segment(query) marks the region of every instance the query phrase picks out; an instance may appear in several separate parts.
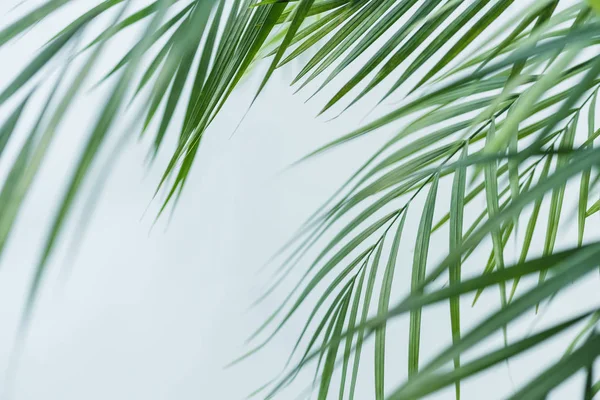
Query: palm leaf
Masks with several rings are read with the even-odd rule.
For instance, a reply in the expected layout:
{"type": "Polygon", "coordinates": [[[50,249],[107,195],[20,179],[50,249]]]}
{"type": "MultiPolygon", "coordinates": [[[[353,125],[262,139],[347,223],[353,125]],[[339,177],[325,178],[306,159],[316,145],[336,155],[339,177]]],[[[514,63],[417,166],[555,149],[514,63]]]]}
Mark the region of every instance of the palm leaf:
{"type": "MultiPolygon", "coordinates": [[[[409,381],[397,385],[390,398],[417,398],[453,384],[459,398],[461,381],[561,333],[592,314],[584,314],[465,363],[462,354],[592,270],[598,263],[598,244],[584,244],[586,220],[600,209],[600,202],[588,203],[597,184],[598,152],[594,142],[600,132],[595,128],[596,95],[600,82],[598,3],[593,1],[534,0],[526,4],[509,0],[291,0],[157,0],[135,10],[128,0],[99,1],[57,33],[0,92],[0,107],[13,107],[0,127],[0,156],[12,141],[12,133],[44,83],[54,86],[4,179],[0,196],[0,253],[4,250],[22,206],[67,113],[82,92],[109,41],[118,39],[130,26],[145,23],[143,33],[97,84],[111,87],[70,177],[44,244],[25,305],[22,329],[26,329],[51,256],[108,140],[117,135],[116,121],[136,104],[140,123],[120,137],[153,132],[152,156],[163,150],[165,137],[175,132],[177,140],[156,191],[166,194],[159,215],[180,197],[206,131],[243,78],[265,57],[270,60],[253,99],[262,92],[277,69],[315,49],[293,81],[301,89],[318,82],[315,94],[331,88],[333,95],[326,99],[322,112],[337,108],[347,109],[383,87],[379,102],[393,95],[400,97],[392,110],[312,152],[307,159],[391,126],[395,133],[318,209],[280,252],[273,283],[261,300],[274,296],[294,268],[303,268],[300,278],[250,339],[258,341],[241,360],[266,346],[307,303],[315,300],[286,365],[288,372],[263,388],[267,398],[279,396],[311,361],[316,361],[314,385],[319,398],[328,398],[337,367],[341,365],[339,398],[354,398],[360,375],[360,356],[370,335],[375,334],[375,398],[384,398],[386,321],[399,315],[409,313],[409,381]],[[406,219],[421,191],[428,191],[415,240],[410,296],[391,308],[393,274],[399,267],[400,235],[406,219]],[[419,362],[422,311],[426,306],[442,301],[450,302],[452,344],[424,365],[419,362]],[[469,292],[478,295],[489,286],[499,286],[502,306],[466,333],[461,328],[460,300],[469,292]],[[568,183],[577,176],[580,180],[577,202],[578,245],[564,252],[555,250],[569,205],[565,198],[568,183]],[[428,265],[431,236],[441,234],[447,222],[449,250],[440,262],[428,265]],[[465,279],[463,273],[488,238],[493,245],[478,276],[465,279]],[[528,220],[516,264],[505,268],[505,249],[511,236],[518,245],[521,221],[528,220]],[[88,43],[79,42],[85,30],[115,9],[110,23],[88,43]],[[535,227],[541,219],[547,220],[542,257],[530,258],[531,248],[541,230],[535,227]],[[539,273],[538,284],[516,297],[519,278],[539,273]],[[465,207],[475,207],[477,198],[486,202],[464,233],[465,207]],[[437,196],[439,184],[453,182],[449,202],[437,196]],[[578,141],[579,115],[588,112],[585,140],[578,141]],[[389,252],[382,247],[394,224],[398,226],[389,252]],[[448,272],[450,285],[440,289],[434,281],[448,272]],[[372,297],[379,294],[376,316],[370,317],[372,297]],[[51,73],[50,66],[60,62],[64,68],[58,77],[51,73]],[[434,211],[447,206],[437,224],[433,224],[434,211]],[[73,60],[81,61],[74,75],[67,74],[73,60]],[[512,291],[508,297],[504,286],[512,279],[512,291]],[[448,361],[455,365],[450,372],[441,370],[448,361]],[[314,248],[318,256],[306,261],[314,248]],[[177,109],[185,110],[179,122],[177,109]]],[[[517,392],[515,398],[541,398],[578,370],[587,370],[586,397],[598,391],[591,372],[598,350],[594,316],[583,334],[591,333],[583,345],[578,338],[564,356],[517,392]]],[[[0,48],[70,3],[66,0],[48,0],[0,29],[0,48]]]]}

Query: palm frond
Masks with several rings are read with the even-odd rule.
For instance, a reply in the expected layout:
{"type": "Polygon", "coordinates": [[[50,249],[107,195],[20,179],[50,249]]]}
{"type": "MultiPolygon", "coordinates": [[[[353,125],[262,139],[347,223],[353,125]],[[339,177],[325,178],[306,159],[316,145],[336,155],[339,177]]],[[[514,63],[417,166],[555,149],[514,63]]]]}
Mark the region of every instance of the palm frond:
{"type": "MultiPolygon", "coordinates": [[[[153,134],[151,159],[162,149],[166,135],[176,132],[177,143],[156,190],[166,193],[159,215],[181,196],[203,137],[233,91],[256,64],[265,58],[270,60],[254,96],[259,96],[277,69],[315,49],[292,82],[301,91],[318,82],[310,97],[332,90],[321,111],[351,108],[384,87],[376,102],[399,96],[391,110],[308,155],[308,159],[390,127],[393,135],[301,226],[296,236],[280,252],[273,283],[260,301],[274,295],[293,269],[303,268],[302,274],[268,318],[251,336],[254,345],[241,361],[267,345],[304,306],[313,305],[282,375],[257,393],[269,398],[279,395],[314,361],[314,385],[320,399],[330,398],[339,371],[339,398],[354,398],[361,370],[361,354],[370,336],[375,336],[374,398],[386,397],[386,323],[402,314],[410,315],[407,381],[396,380],[388,398],[419,398],[453,384],[458,399],[462,380],[528,350],[587,320],[582,335],[568,349],[567,354],[514,394],[514,398],[542,398],[578,370],[588,371],[585,390],[588,397],[599,390],[590,371],[598,354],[597,309],[528,336],[509,341],[507,331],[518,318],[560,292],[566,284],[582,279],[598,266],[599,243],[586,243],[586,220],[600,209],[590,197],[597,188],[599,155],[595,140],[600,134],[595,125],[596,99],[600,81],[600,26],[597,1],[536,0],[525,4],[508,0],[202,0],[157,0],[133,11],[129,0],[102,0],[51,38],[29,64],[0,92],[0,106],[19,100],[0,130],[0,156],[39,85],[54,84],[37,121],[17,155],[0,192],[0,254],[8,240],[19,211],[69,108],[82,92],[109,41],[117,39],[129,27],[145,23],[141,36],[98,84],[111,87],[68,183],[39,260],[24,313],[22,329],[26,329],[50,256],[109,137],[119,137],[115,122],[133,103],[138,107],[133,126],[120,136],[153,134]],[[449,302],[451,345],[425,363],[420,362],[422,311],[438,302],[449,302]],[[469,293],[476,299],[491,285],[500,289],[500,307],[471,329],[462,329],[460,301],[469,293]],[[568,210],[567,184],[579,178],[577,205],[578,235],[573,247],[558,251],[556,244],[568,210]],[[392,283],[402,264],[401,242],[415,242],[410,292],[401,302],[392,283]],[[500,330],[505,334],[504,346],[472,360],[463,354],[500,330]],[[90,42],[80,42],[87,27],[110,12],[113,20],[90,42]],[[441,261],[429,256],[431,239],[447,233],[448,248],[440,251],[441,261]],[[410,210],[420,210],[420,227],[413,238],[403,229],[410,210]],[[542,255],[531,258],[533,239],[543,234],[542,255]],[[520,250],[514,262],[506,261],[510,238],[520,250]],[[537,286],[519,288],[520,279],[538,274],[537,286]],[[474,253],[488,251],[486,266],[473,265],[474,253]],[[449,182],[452,189],[448,200],[439,195],[439,188],[449,182]],[[479,199],[486,203],[482,210],[467,214],[479,199]],[[64,68],[56,77],[50,68],[57,64],[64,68]],[[175,121],[176,109],[184,109],[182,121],[175,121]],[[449,286],[440,287],[439,278],[448,276],[449,286]],[[82,61],[73,75],[73,61],[82,61]],[[546,220],[545,232],[536,225],[546,220]],[[377,310],[371,304],[378,293],[377,310]]],[[[0,47],[70,3],[66,0],[49,0],[0,31],[0,47]]]]}

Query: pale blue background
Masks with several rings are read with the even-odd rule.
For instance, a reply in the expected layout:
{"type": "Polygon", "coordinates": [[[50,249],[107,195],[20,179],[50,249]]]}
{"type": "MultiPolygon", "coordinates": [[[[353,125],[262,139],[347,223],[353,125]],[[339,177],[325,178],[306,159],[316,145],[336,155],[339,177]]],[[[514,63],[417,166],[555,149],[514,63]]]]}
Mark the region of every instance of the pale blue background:
{"type": "MultiPolygon", "coordinates": [[[[374,103],[370,102],[331,122],[314,118],[325,97],[304,105],[308,92],[294,97],[288,85],[295,65],[276,76],[245,119],[238,131],[229,139],[255,91],[256,81],[245,82],[236,92],[207,133],[187,186],[169,225],[168,215],[151,228],[159,203],[154,201],[144,215],[174,143],[171,139],[150,169],[144,163],[150,140],[129,143],[107,183],[70,276],[60,274],[66,267],[68,241],[63,242],[52,261],[18,371],[13,392],[15,400],[241,399],[280,370],[304,320],[305,309],[271,345],[249,361],[228,370],[222,367],[245,350],[244,340],[272,310],[280,296],[249,312],[247,307],[261,292],[266,276],[257,273],[267,259],[385,137],[385,131],[289,170],[285,167],[313,149],[355,127],[374,103]]],[[[21,215],[0,269],[0,372],[5,369],[31,272],[65,179],[106,91],[99,90],[85,94],[64,124],[21,215]]],[[[511,363],[512,384],[505,364],[463,384],[464,399],[499,399],[505,397],[566,346],[573,333],[511,363]]],[[[0,87],[5,85],[53,32],[90,5],[81,0],[0,51],[0,87]]],[[[558,297],[539,321],[541,326],[598,303],[599,278],[593,278],[558,297]]],[[[388,338],[388,389],[406,377],[407,323],[402,319],[393,323],[388,338]]],[[[446,303],[427,312],[424,321],[424,359],[450,341],[446,303]]],[[[469,309],[470,298],[465,300],[464,326],[471,326],[490,308],[498,307],[497,293],[490,291],[475,310],[469,309]]],[[[372,349],[364,356],[358,399],[372,399],[372,349]]],[[[554,399],[576,398],[581,392],[582,374],[556,392],[554,399]]],[[[411,257],[410,245],[405,245],[405,266],[394,280],[400,294],[406,290],[411,257]]],[[[3,0],[0,5],[3,26],[16,18],[22,8],[10,11],[17,1],[3,0]]],[[[128,42],[122,39],[111,43],[110,56],[103,59],[102,68],[109,68],[128,42]]],[[[533,321],[532,313],[510,332],[527,332],[533,321]]],[[[502,344],[500,334],[485,343],[483,349],[502,344]]],[[[432,259],[443,255],[435,250],[447,244],[432,242],[432,259]]],[[[10,159],[0,160],[0,176],[4,176],[10,159]]],[[[435,398],[452,399],[452,387],[435,398]]],[[[408,230],[416,230],[417,219],[408,220],[408,230]]],[[[295,399],[292,391],[278,398],[295,399]]],[[[134,40],[135,30],[123,36],[134,40]]],[[[448,195],[447,187],[442,187],[441,198],[448,195]]],[[[3,107],[0,114],[6,116],[10,107],[3,107]]],[[[72,228],[64,238],[73,240],[72,228]]],[[[15,155],[14,142],[7,152],[15,155]]],[[[486,262],[483,253],[476,260],[486,262]]]]}

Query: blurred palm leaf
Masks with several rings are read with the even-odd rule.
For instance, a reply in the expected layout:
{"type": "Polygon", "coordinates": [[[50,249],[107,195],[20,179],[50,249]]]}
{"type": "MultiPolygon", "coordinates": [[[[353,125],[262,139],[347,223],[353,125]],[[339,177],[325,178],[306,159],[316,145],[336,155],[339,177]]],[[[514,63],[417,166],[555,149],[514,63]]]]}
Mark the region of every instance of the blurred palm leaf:
{"type": "MultiPolygon", "coordinates": [[[[250,338],[257,343],[242,359],[264,347],[314,297],[313,307],[282,376],[256,393],[268,398],[279,396],[313,361],[318,399],[332,397],[334,376],[339,373],[339,398],[354,398],[359,375],[366,373],[360,356],[371,334],[375,337],[374,398],[385,398],[386,322],[406,312],[411,316],[407,381],[394,380],[389,399],[418,398],[453,384],[458,399],[461,381],[588,321],[564,357],[514,394],[514,398],[542,398],[580,369],[589,372],[585,390],[588,396],[599,390],[590,371],[598,355],[597,309],[531,335],[509,340],[507,332],[512,322],[599,266],[600,244],[586,237],[586,220],[600,209],[591,196],[597,190],[599,154],[594,141],[600,134],[595,125],[596,101],[600,78],[598,1],[534,0],[523,3],[510,0],[157,0],[137,10],[129,0],[105,0],[98,3],[54,36],[21,72],[0,93],[0,107],[20,99],[0,129],[0,155],[38,87],[48,82],[55,85],[4,181],[0,197],[0,254],[5,246],[24,199],[69,108],[83,88],[106,45],[131,26],[144,25],[140,38],[99,84],[112,87],[76,165],[43,249],[25,308],[22,329],[26,328],[50,256],[85,182],[108,138],[120,134],[113,126],[129,101],[137,104],[140,122],[126,133],[149,134],[152,121],[158,120],[151,152],[155,156],[176,122],[178,144],[157,187],[167,193],[161,212],[180,196],[206,130],[241,80],[263,58],[270,59],[256,94],[260,94],[275,70],[304,55],[311,54],[293,81],[300,91],[320,82],[313,95],[333,88],[321,112],[352,107],[384,89],[377,101],[399,97],[392,110],[312,153],[309,158],[388,126],[395,132],[301,228],[296,236],[277,254],[281,259],[274,272],[274,281],[261,300],[269,298],[298,266],[304,266],[300,281],[250,338]],[[426,306],[443,301],[450,304],[452,345],[424,364],[420,362],[421,318],[426,306]],[[461,299],[473,292],[476,301],[489,286],[500,287],[500,307],[468,332],[461,331],[461,299]],[[558,251],[555,246],[571,210],[565,196],[570,180],[579,179],[577,195],[578,236],[572,247],[558,251]],[[415,240],[411,292],[397,304],[393,277],[403,266],[401,242],[415,240]],[[474,359],[463,354],[497,332],[504,331],[505,346],[474,359]],[[87,27],[109,12],[113,19],[100,35],[89,43],[80,40],[87,27]],[[445,258],[433,264],[429,245],[432,237],[447,234],[448,248],[436,254],[445,258]],[[421,210],[419,230],[413,238],[403,229],[409,211],[421,210]],[[488,252],[488,264],[478,269],[470,255],[481,249],[488,252]],[[540,257],[529,256],[536,236],[545,238],[540,257]],[[519,288],[521,277],[538,274],[538,285],[519,288]],[[452,194],[446,199],[438,195],[438,187],[451,182],[452,194]],[[508,262],[507,247],[512,236],[518,258],[508,262]],[[487,205],[475,213],[464,213],[480,199],[487,205]],[[173,120],[178,106],[185,110],[182,121],[173,120]],[[441,287],[436,278],[449,277],[449,285],[441,287]],[[55,76],[49,67],[62,65],[63,71],[55,76]],[[82,61],[73,75],[73,61],[82,61]],[[546,219],[545,231],[536,225],[546,219]]],[[[66,0],[48,0],[0,31],[0,47],[70,3],[66,0]]]]}

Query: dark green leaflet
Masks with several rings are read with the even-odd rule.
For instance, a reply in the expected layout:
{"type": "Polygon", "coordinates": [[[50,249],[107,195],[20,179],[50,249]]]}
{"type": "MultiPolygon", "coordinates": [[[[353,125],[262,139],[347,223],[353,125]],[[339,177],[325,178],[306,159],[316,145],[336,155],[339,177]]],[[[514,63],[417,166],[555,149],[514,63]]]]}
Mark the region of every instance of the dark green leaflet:
{"type": "Polygon", "coordinates": [[[393,399],[420,398],[436,391],[454,382],[459,382],[461,379],[466,378],[519,354],[524,352],[543,342],[556,336],[588,316],[589,312],[581,315],[512,344],[503,348],[490,353],[448,373],[440,373],[424,376],[420,379],[416,379],[404,387],[391,394],[388,398],[393,399]]]}
{"type": "MultiPolygon", "coordinates": [[[[502,309],[491,316],[465,335],[458,344],[453,345],[442,352],[433,360],[427,364],[415,379],[421,374],[427,375],[432,370],[443,365],[454,357],[502,327],[505,321],[521,314],[533,307],[541,299],[551,295],[558,288],[562,285],[561,281],[565,279],[577,280],[593,270],[597,264],[597,258],[600,253],[600,244],[596,242],[581,248],[574,248],[505,268],[500,271],[495,271],[490,274],[462,281],[457,285],[436,290],[430,293],[411,295],[397,305],[391,308],[387,316],[378,316],[366,322],[363,326],[371,328],[371,332],[387,320],[415,309],[439,302],[492,285],[497,285],[501,282],[521,276],[534,274],[545,268],[552,268],[556,272],[551,279],[532,289],[513,303],[502,309]]],[[[290,374],[294,374],[297,370],[320,354],[322,350],[316,350],[306,357],[303,362],[296,366],[290,374]]],[[[346,332],[338,338],[332,338],[331,344],[339,341],[353,332],[346,332]]]]}
{"type": "MultiPolygon", "coordinates": [[[[509,400],[514,400],[526,398],[538,398],[541,396],[546,396],[552,389],[582,368],[591,366],[600,353],[600,336],[595,331],[588,340],[582,347],[549,368],[528,384],[512,396],[509,400]]],[[[590,387],[588,393],[592,391],[590,387]]]]}

